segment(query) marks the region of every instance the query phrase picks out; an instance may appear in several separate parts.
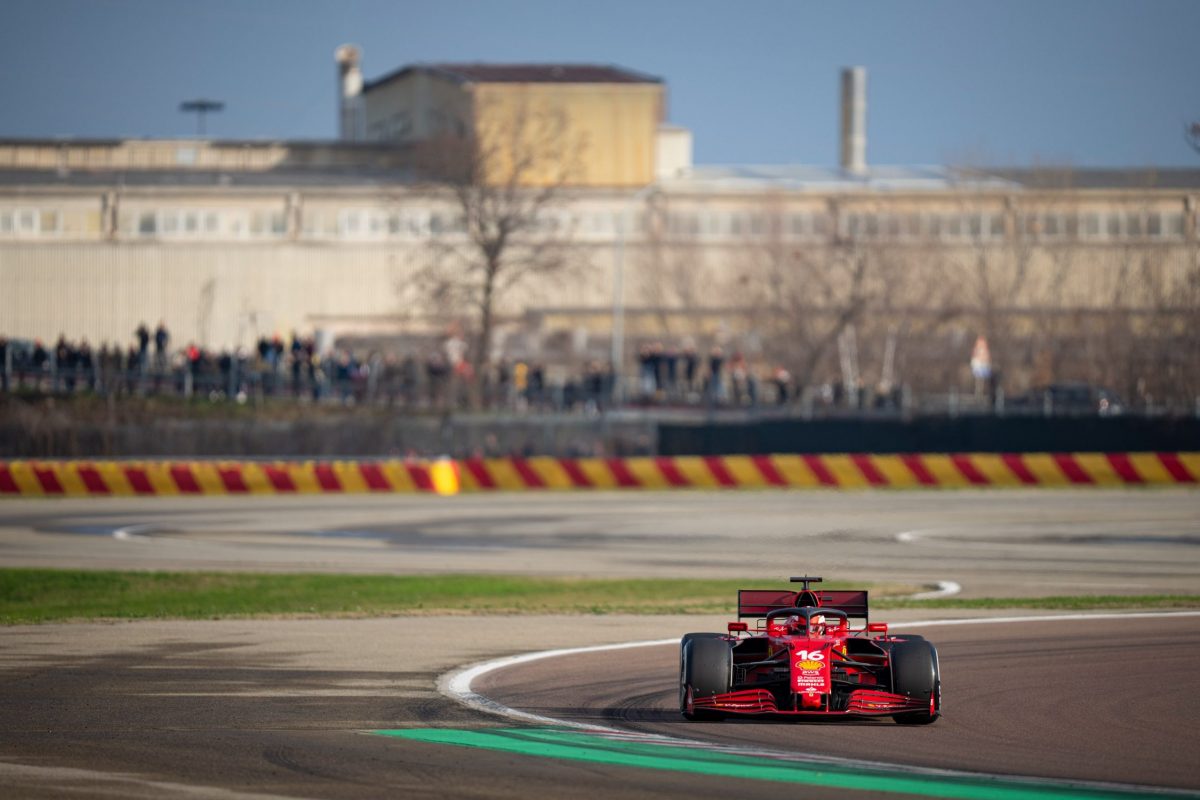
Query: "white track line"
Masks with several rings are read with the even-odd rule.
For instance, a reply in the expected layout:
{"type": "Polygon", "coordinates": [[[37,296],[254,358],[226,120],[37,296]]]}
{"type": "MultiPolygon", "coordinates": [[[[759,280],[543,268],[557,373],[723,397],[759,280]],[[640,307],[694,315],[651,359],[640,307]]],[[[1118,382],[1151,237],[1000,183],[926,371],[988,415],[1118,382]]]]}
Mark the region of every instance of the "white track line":
{"type": "Polygon", "coordinates": [[[146,524],[135,524],[118,528],[112,531],[112,538],[123,541],[150,541],[152,537],[138,534],[139,531],[149,531],[154,529],[154,526],[146,524]]]}
{"type": "MultiPolygon", "coordinates": [[[[825,763],[857,768],[882,769],[922,775],[953,777],[978,777],[987,773],[917,767],[890,763],[722,744],[658,734],[643,734],[600,725],[564,720],[514,709],[474,691],[471,686],[477,678],[504,668],[562,656],[677,644],[678,638],[651,640],[541,651],[499,658],[458,669],[439,677],[438,692],[469,708],[524,723],[574,729],[609,737],[680,746],[701,747],[721,752],[809,763],[825,763]]],[[[1188,617],[1200,616],[1200,611],[1179,612],[1143,612],[999,617],[915,621],[895,624],[894,628],[950,626],[1022,622],[1026,623],[1137,618],[1188,617]]],[[[1195,796],[1190,792],[1158,787],[1090,781],[1047,779],[1004,775],[1005,780],[1035,784],[1125,790],[1173,796],[1195,796]]]]}
{"type": "Polygon", "coordinates": [[[961,585],[953,581],[937,581],[935,590],[918,593],[909,596],[907,599],[916,600],[926,600],[943,598],[952,596],[960,593],[962,589],[961,585]]]}

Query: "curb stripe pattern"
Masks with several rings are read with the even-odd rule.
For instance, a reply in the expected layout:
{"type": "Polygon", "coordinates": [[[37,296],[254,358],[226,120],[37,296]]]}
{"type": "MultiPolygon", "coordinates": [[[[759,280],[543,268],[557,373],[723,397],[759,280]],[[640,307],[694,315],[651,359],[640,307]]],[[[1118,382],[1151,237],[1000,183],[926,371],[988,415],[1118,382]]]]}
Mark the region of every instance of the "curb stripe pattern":
{"type": "Polygon", "coordinates": [[[348,461],[128,461],[24,460],[0,461],[0,496],[96,496],[268,494],[437,493],[598,489],[777,488],[898,489],[927,488],[1197,485],[1200,481],[1200,452],[1089,453],[840,455],[701,456],[561,459],[546,457],[419,461],[413,460],[348,461]]]}

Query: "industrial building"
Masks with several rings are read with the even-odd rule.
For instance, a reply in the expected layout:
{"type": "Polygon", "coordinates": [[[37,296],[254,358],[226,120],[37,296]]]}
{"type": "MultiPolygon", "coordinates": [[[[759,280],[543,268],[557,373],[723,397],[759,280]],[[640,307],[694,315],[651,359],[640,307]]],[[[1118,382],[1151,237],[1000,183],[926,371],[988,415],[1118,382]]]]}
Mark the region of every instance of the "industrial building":
{"type": "MultiPolygon", "coordinates": [[[[443,245],[465,235],[452,192],[422,174],[422,145],[444,135],[513,136],[523,115],[557,113],[564,137],[580,142],[582,168],[560,178],[539,226],[561,240],[572,256],[560,274],[526,279],[499,298],[495,354],[567,364],[608,356],[615,319],[623,326],[626,367],[640,343],[657,340],[741,350],[766,364],[785,363],[814,380],[846,360],[845,330],[857,332],[853,355],[864,375],[942,359],[938,346],[985,333],[1007,343],[1011,376],[1026,383],[1055,376],[1064,363],[1030,349],[1052,331],[1081,342],[1118,305],[1127,330],[1171,343],[1187,329],[1197,297],[1200,170],[1003,169],[873,165],[867,157],[865,72],[843,73],[842,152],[837,166],[693,165],[690,132],[669,123],[664,81],[612,65],[413,64],[371,81],[362,79],[357,48],[337,52],[339,141],[119,140],[0,140],[0,333],[15,338],[73,337],[127,343],[139,322],[165,321],[179,347],[190,341],[211,348],[247,346],[262,335],[321,332],[326,339],[365,337],[413,341],[472,323],[471,310],[432,302],[420,277],[443,245]]],[[[544,174],[524,182],[533,192],[552,180],[544,174]]],[[[945,365],[950,381],[964,361],[945,365]]]]}

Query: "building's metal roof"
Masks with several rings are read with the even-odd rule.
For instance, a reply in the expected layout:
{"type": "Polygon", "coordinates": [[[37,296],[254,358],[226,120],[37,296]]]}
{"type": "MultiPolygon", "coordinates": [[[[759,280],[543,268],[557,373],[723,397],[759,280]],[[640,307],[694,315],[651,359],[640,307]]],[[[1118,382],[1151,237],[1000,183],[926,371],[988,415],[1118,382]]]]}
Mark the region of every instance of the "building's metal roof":
{"type": "Polygon", "coordinates": [[[0,170],[0,188],[21,186],[42,188],[105,187],[182,188],[285,188],[289,187],[352,188],[405,185],[416,183],[410,171],[373,169],[351,170],[317,169],[260,170],[255,171],[153,170],[101,171],[81,170],[0,170]]]}
{"type": "Polygon", "coordinates": [[[1079,168],[965,169],[932,165],[904,166],[870,166],[860,175],[839,168],[805,165],[698,165],[659,183],[666,190],[713,192],[750,192],[774,189],[782,191],[825,193],[834,192],[888,192],[974,190],[998,191],[1011,190],[1200,190],[1200,169],[1172,168],[1157,169],[1135,168],[1079,168]]]}
{"type": "Polygon", "coordinates": [[[881,192],[940,191],[970,187],[992,189],[1019,188],[1016,183],[1001,178],[985,175],[962,175],[946,167],[934,166],[872,166],[859,175],[839,168],[805,165],[737,165],[715,166],[701,165],[690,168],[679,176],[660,182],[664,189],[681,191],[748,192],[776,189],[786,191],[825,193],[830,192],[872,191],[881,192]]]}
{"type": "Polygon", "coordinates": [[[987,168],[975,171],[993,177],[1018,183],[1026,188],[1043,190],[1120,189],[1136,190],[1151,189],[1200,189],[1200,168],[1107,168],[1033,167],[1029,168],[987,168]]]}
{"type": "Polygon", "coordinates": [[[364,83],[364,93],[414,72],[423,72],[437,75],[459,82],[492,83],[576,83],[601,84],[664,83],[660,78],[613,65],[552,63],[540,64],[439,63],[421,63],[402,67],[377,79],[364,83]]]}
{"type": "MultiPolygon", "coordinates": [[[[1081,169],[1075,170],[1025,169],[965,170],[936,166],[873,166],[860,176],[832,167],[801,165],[697,165],[676,176],[656,183],[661,191],[700,194],[780,192],[839,193],[884,193],[967,191],[1040,191],[1133,190],[1200,191],[1200,169],[1081,169]]],[[[246,170],[173,167],[165,169],[0,169],[0,187],[74,187],[219,188],[223,187],[262,188],[361,188],[408,185],[420,182],[413,169],[374,158],[370,148],[362,148],[360,163],[313,164],[297,157],[273,168],[246,170]]]]}

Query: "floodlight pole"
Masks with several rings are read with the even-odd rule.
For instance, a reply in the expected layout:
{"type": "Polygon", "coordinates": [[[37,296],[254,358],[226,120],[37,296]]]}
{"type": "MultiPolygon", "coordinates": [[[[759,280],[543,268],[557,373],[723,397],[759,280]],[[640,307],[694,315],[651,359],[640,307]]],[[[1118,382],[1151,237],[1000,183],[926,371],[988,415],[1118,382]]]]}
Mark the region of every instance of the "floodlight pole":
{"type": "Polygon", "coordinates": [[[195,113],[197,116],[197,136],[202,138],[205,134],[205,124],[206,114],[211,112],[214,113],[222,111],[224,107],[224,102],[202,98],[200,99],[185,101],[180,104],[179,111],[186,113],[195,113]]]}

